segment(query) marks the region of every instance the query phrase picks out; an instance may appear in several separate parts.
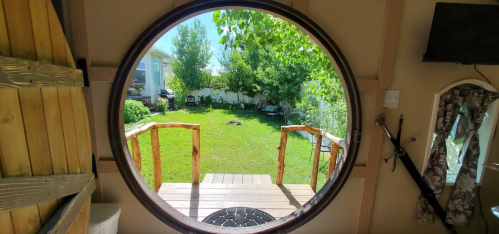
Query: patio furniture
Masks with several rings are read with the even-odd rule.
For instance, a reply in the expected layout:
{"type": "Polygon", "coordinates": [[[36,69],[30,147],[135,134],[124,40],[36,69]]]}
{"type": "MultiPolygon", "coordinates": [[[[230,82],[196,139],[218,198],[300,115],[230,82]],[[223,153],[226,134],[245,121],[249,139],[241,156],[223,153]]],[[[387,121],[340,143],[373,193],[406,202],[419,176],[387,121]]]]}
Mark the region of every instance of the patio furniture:
{"type": "Polygon", "coordinates": [[[276,106],[267,105],[265,109],[263,110],[266,114],[266,120],[269,116],[273,117],[279,114],[277,112],[278,107],[276,106]]]}
{"type": "Polygon", "coordinates": [[[211,214],[206,217],[202,222],[218,226],[229,227],[241,227],[256,226],[277,220],[273,216],[261,210],[247,207],[235,207],[231,208],[222,209],[211,214]]]}
{"type": "Polygon", "coordinates": [[[267,102],[264,100],[260,101],[255,107],[255,111],[260,113],[264,113],[264,111],[263,111],[266,107],[267,106],[267,102]]]}

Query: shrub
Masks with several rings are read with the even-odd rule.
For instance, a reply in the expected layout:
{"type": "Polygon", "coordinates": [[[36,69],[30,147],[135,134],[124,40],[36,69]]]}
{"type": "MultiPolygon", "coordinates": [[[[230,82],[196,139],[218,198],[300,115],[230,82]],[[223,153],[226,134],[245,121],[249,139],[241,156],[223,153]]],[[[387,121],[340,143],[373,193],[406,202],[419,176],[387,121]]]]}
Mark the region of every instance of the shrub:
{"type": "Polygon", "coordinates": [[[137,101],[133,100],[126,100],[125,103],[124,117],[125,123],[130,123],[137,122],[144,118],[147,118],[151,116],[151,114],[148,108],[143,105],[142,102],[137,101]]]}
{"type": "Polygon", "coordinates": [[[160,98],[153,104],[158,112],[165,112],[168,106],[168,100],[164,98],[160,98]]]}

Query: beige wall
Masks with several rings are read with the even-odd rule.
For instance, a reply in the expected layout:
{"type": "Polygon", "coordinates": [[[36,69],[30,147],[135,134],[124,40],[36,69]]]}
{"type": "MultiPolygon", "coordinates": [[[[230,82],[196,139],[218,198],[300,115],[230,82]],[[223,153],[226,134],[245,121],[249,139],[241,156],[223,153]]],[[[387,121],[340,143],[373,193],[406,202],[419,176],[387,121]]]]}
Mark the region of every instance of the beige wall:
{"type": "MultiPolygon", "coordinates": [[[[452,82],[468,78],[479,78],[471,66],[420,62],[425,51],[431,24],[435,0],[406,0],[405,5],[392,89],[401,90],[399,109],[386,111],[388,125],[395,131],[399,114],[405,114],[403,138],[416,137],[418,141],[407,148],[416,166],[422,168],[424,153],[434,94],[452,82]]],[[[336,42],[349,62],[356,78],[375,79],[377,75],[383,37],[383,30],[386,7],[386,0],[358,0],[354,1],[340,0],[323,1],[310,0],[306,14],[324,29],[336,42]]],[[[90,52],[93,66],[118,66],[125,53],[138,35],[156,19],[173,8],[173,2],[164,0],[146,0],[142,1],[126,0],[86,0],[86,13],[90,52]]],[[[417,226],[416,213],[418,190],[402,166],[392,173],[390,164],[381,163],[378,180],[370,233],[446,233],[440,222],[429,227],[417,226]]],[[[133,196],[119,174],[101,174],[100,179],[104,202],[118,202],[121,206],[120,233],[169,233],[174,231],[150,214],[133,196]]],[[[356,233],[363,187],[363,179],[351,178],[331,205],[315,219],[296,231],[294,233],[356,233]]],[[[98,156],[102,158],[112,158],[107,135],[107,100],[111,84],[104,82],[93,82],[92,89],[94,103],[97,149],[98,156]]],[[[486,171],[482,193],[485,214],[491,228],[490,233],[499,233],[499,222],[490,215],[490,207],[494,204],[499,205],[498,183],[494,181],[499,172],[486,171]]],[[[376,116],[371,116],[375,94],[361,94],[363,114],[363,140],[357,162],[362,165],[366,162],[369,143],[370,125],[376,116]]],[[[495,87],[499,88],[499,68],[491,66],[478,66],[487,75],[495,87]]],[[[461,229],[458,233],[484,233],[483,221],[477,216],[469,228],[461,229]]],[[[499,147],[494,144],[488,161],[499,162],[499,147]]],[[[382,157],[390,155],[392,148],[385,140],[383,147],[382,157]]],[[[471,1],[467,2],[484,2],[495,3],[496,1],[471,1]]],[[[292,1],[284,1],[288,6],[292,1]]]]}

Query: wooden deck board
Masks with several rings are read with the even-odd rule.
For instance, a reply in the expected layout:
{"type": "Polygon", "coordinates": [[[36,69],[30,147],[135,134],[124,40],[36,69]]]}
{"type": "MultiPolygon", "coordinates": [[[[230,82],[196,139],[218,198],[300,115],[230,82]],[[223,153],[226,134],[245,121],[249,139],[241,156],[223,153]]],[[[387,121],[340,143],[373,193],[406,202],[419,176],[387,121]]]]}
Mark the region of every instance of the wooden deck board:
{"type": "Polygon", "coordinates": [[[224,175],[223,184],[231,184],[233,183],[233,179],[234,175],[232,174],[226,174],[224,175]]]}
{"type": "Polygon", "coordinates": [[[215,175],[211,173],[207,173],[204,178],[202,182],[203,183],[212,183],[214,176],[215,175]]]}
{"type": "MultiPolygon", "coordinates": [[[[260,180],[261,184],[227,184],[223,183],[227,175],[221,174],[215,174],[213,178],[223,182],[217,183],[203,183],[198,185],[194,185],[190,183],[163,183],[158,192],[159,196],[166,201],[170,205],[185,215],[198,220],[201,220],[210,214],[220,209],[234,207],[248,207],[260,209],[270,214],[278,219],[286,216],[298,209],[312,198],[315,194],[309,185],[303,184],[285,184],[280,186],[273,184],[268,184],[269,178],[262,179],[260,175],[260,180]]],[[[229,176],[229,180],[234,182],[237,178],[241,178],[244,182],[244,176],[252,181],[259,176],[253,177],[249,175],[236,176],[229,176]]]]}
{"type": "Polygon", "coordinates": [[[263,174],[261,175],[263,184],[272,184],[272,180],[270,176],[271,175],[265,174],[263,174]]]}
{"type": "Polygon", "coordinates": [[[243,183],[242,178],[242,174],[234,174],[234,177],[233,184],[241,184],[243,183]]]}
{"type": "Polygon", "coordinates": [[[214,178],[212,183],[219,184],[223,183],[224,174],[216,174],[215,173],[214,178]]]}
{"type": "Polygon", "coordinates": [[[243,184],[253,184],[252,180],[252,176],[249,174],[244,174],[243,177],[243,184]]]}

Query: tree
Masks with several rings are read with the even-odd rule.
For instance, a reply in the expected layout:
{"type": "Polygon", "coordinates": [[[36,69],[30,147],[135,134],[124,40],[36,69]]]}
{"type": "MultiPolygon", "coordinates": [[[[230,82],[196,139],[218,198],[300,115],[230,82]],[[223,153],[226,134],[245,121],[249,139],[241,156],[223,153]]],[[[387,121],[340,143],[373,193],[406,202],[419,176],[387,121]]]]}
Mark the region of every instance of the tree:
{"type": "MultiPolygon", "coordinates": [[[[276,99],[282,98],[291,104],[296,100],[302,108],[306,106],[316,106],[316,102],[323,102],[328,105],[326,112],[331,112],[334,119],[330,121],[336,131],[343,132],[337,136],[343,135],[346,130],[346,121],[347,109],[346,100],[339,77],[327,55],[306,33],[294,25],[277,17],[263,12],[235,9],[234,10],[214,11],[213,20],[217,25],[220,36],[224,31],[228,32],[220,39],[220,44],[224,44],[226,48],[243,48],[251,54],[258,50],[260,56],[262,48],[272,47],[272,54],[265,59],[268,66],[261,66],[262,62],[258,61],[259,84],[259,90],[269,97],[276,99]],[[295,80],[287,80],[282,74],[301,77],[302,67],[309,71],[307,81],[311,82],[304,94],[308,97],[297,100],[292,98],[295,93],[294,85],[287,85],[295,80]],[[282,62],[277,64],[274,60],[269,60],[270,56],[282,62]],[[272,82],[270,77],[281,81],[272,82]],[[282,90],[276,91],[280,87],[278,83],[282,84],[282,90]],[[272,67],[268,61],[272,61],[272,67]],[[309,103],[314,99],[314,103],[309,103]]],[[[310,112],[318,113],[309,108],[310,112]]]]}
{"type": "Polygon", "coordinates": [[[258,89],[273,102],[276,104],[283,102],[291,106],[295,106],[295,103],[300,100],[300,87],[308,78],[310,71],[306,66],[300,63],[290,64],[282,62],[279,58],[275,56],[275,51],[272,46],[268,46],[259,50],[259,63],[256,74],[259,86],[258,89]]]}
{"type": "Polygon", "coordinates": [[[224,70],[221,75],[226,83],[227,90],[233,92],[237,92],[238,104],[239,102],[239,93],[242,92],[250,97],[254,96],[254,88],[252,82],[252,71],[249,65],[244,61],[242,53],[238,50],[230,50],[230,51],[221,56],[221,65],[223,66],[224,70]]]}
{"type": "Polygon", "coordinates": [[[203,26],[197,18],[191,28],[186,25],[178,25],[177,34],[173,39],[173,54],[175,58],[171,62],[173,73],[181,80],[182,80],[188,90],[200,89],[202,86],[202,80],[204,73],[203,69],[208,65],[208,62],[212,55],[207,37],[207,33],[204,24],[203,26]]]}

